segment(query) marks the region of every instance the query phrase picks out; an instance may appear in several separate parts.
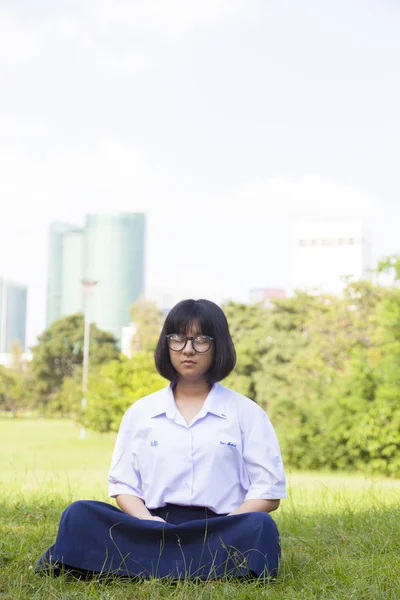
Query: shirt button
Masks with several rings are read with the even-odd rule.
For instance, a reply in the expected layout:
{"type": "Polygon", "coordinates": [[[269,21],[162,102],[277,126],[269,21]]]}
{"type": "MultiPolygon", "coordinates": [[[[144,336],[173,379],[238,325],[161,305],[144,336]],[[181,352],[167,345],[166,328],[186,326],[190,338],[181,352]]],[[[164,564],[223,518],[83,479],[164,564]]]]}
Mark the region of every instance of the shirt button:
{"type": "Polygon", "coordinates": [[[190,485],[187,483],[185,483],[184,486],[187,490],[188,489],[190,488],[190,485]]]}
{"type": "Polygon", "coordinates": [[[186,458],[185,456],[185,461],[187,462],[191,462],[191,457],[187,456],[186,458]]]}

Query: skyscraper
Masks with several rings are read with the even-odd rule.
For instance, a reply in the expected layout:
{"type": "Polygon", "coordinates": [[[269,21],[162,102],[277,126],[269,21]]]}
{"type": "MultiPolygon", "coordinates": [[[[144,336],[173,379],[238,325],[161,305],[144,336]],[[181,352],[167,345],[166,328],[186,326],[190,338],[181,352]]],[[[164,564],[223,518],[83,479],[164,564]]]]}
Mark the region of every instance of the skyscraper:
{"type": "Polygon", "coordinates": [[[15,283],[0,277],[0,353],[9,353],[13,342],[18,341],[21,345],[23,352],[26,348],[26,328],[27,306],[27,286],[15,283]]]}
{"type": "Polygon", "coordinates": [[[72,230],[64,232],[62,247],[61,276],[61,287],[62,291],[60,308],[61,314],[66,315],[82,311],[83,307],[82,298],[83,258],[84,238],[84,232],[81,230],[72,230]]]}
{"type": "Polygon", "coordinates": [[[294,289],[300,289],[311,292],[324,292],[336,294],[340,294],[346,285],[345,279],[358,280],[364,277],[369,267],[369,240],[361,223],[348,221],[318,221],[298,224],[294,232],[292,260],[292,283],[294,289]]]}
{"type": "Polygon", "coordinates": [[[113,333],[120,340],[123,328],[130,323],[129,306],[138,299],[144,291],[144,254],[145,214],[124,213],[112,215],[88,215],[86,220],[84,258],[84,279],[98,282],[89,300],[88,308],[89,321],[97,323],[100,328],[113,333]]]}
{"type": "Polygon", "coordinates": [[[82,250],[83,244],[83,230],[74,225],[60,222],[55,222],[50,225],[49,236],[48,259],[47,321],[47,326],[62,316],[83,310],[82,296],[83,254],[82,250]]]}
{"type": "Polygon", "coordinates": [[[109,215],[87,215],[85,227],[81,229],[67,224],[54,223],[50,231],[50,253],[49,266],[48,325],[56,319],[69,314],[86,310],[90,321],[95,323],[102,329],[112,333],[120,341],[122,329],[130,323],[129,306],[138,299],[144,291],[145,214],[139,213],[117,213],[109,215]],[[83,295],[83,281],[95,281],[96,285],[86,300],[83,295]]]}

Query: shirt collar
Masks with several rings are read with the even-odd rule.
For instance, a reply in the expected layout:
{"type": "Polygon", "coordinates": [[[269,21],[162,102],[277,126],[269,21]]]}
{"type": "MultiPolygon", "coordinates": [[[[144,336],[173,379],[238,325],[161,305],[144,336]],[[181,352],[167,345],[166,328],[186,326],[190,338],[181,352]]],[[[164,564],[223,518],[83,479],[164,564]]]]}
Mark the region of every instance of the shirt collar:
{"type": "MultiPolygon", "coordinates": [[[[222,418],[227,418],[227,409],[224,388],[218,383],[214,383],[201,410],[197,416],[196,420],[203,417],[208,413],[210,413],[222,418]]],[[[165,414],[167,418],[174,419],[178,410],[175,403],[173,392],[173,384],[169,384],[167,387],[160,391],[156,399],[152,399],[152,406],[149,410],[149,414],[150,418],[165,414]]]]}
{"type": "Polygon", "coordinates": [[[171,385],[169,385],[158,392],[153,399],[148,402],[152,404],[148,409],[148,415],[152,418],[168,412],[170,403],[170,395],[173,401],[173,397],[171,385]]]}
{"type": "Polygon", "coordinates": [[[227,418],[227,410],[224,392],[224,388],[218,383],[214,383],[212,387],[209,394],[206,399],[205,403],[196,418],[200,418],[204,416],[208,413],[214,414],[216,416],[223,418],[227,418]]]}

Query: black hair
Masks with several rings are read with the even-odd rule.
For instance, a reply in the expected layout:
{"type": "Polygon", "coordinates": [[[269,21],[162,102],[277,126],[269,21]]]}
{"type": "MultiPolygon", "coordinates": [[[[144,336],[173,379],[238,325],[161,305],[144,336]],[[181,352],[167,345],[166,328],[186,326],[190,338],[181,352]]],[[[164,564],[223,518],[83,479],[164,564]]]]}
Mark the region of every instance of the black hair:
{"type": "Polygon", "coordinates": [[[171,309],[164,323],[155,352],[155,364],[158,371],[163,377],[174,383],[178,380],[177,372],[171,363],[169,349],[166,336],[172,333],[187,333],[191,326],[198,323],[203,334],[214,338],[214,356],[213,363],[207,374],[207,382],[212,383],[219,382],[230,374],[236,363],[236,353],[225,314],[218,305],[208,300],[202,299],[198,300],[188,299],[180,302],[171,309]]]}

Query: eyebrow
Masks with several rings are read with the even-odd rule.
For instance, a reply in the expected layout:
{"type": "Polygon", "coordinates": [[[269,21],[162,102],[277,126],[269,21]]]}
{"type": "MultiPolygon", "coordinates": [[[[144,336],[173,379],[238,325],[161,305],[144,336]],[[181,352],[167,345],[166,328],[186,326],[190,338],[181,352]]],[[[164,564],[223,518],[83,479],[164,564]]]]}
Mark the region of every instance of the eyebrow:
{"type": "MultiPolygon", "coordinates": [[[[199,335],[203,335],[202,331],[196,331],[198,332],[194,332],[193,335],[195,337],[199,335]]],[[[183,335],[187,335],[188,334],[182,332],[179,334],[183,335]]]]}

